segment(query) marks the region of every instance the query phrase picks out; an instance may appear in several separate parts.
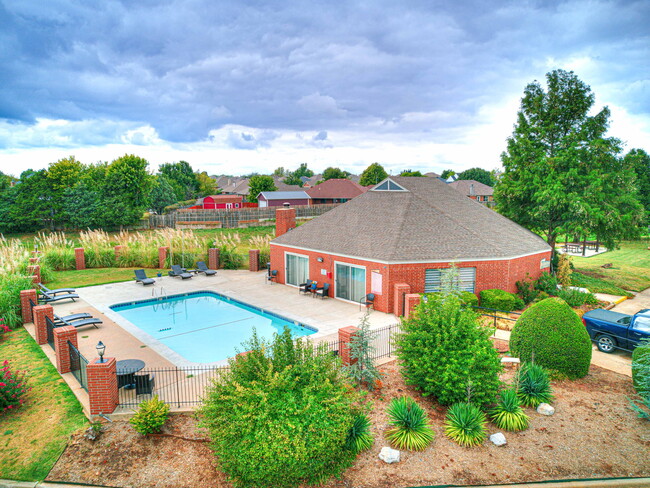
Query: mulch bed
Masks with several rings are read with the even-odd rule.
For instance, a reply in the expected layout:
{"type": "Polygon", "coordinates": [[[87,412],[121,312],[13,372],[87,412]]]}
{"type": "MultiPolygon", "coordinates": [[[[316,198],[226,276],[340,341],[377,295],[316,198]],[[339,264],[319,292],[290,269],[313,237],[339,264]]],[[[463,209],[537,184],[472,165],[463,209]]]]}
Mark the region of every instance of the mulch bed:
{"type": "MultiPolygon", "coordinates": [[[[333,479],[324,485],[329,488],[368,488],[454,484],[489,484],[576,478],[625,477],[650,476],[650,422],[638,419],[629,408],[627,397],[634,394],[630,378],[593,366],[588,376],[580,380],[554,382],[556,414],[550,417],[541,416],[532,409],[526,409],[532,423],[528,430],[518,433],[505,433],[508,444],[499,448],[488,442],[476,448],[462,448],[444,436],[443,423],[446,409],[405,385],[399,372],[397,362],[393,361],[380,368],[385,375],[382,389],[368,394],[374,406],[371,417],[375,442],[373,447],[359,456],[354,466],[345,472],[340,480],[333,479]],[[382,434],[388,427],[386,409],[391,399],[402,395],[412,395],[427,411],[436,434],[435,442],[423,452],[402,452],[401,463],[387,465],[378,459],[379,450],[388,444],[382,434]]],[[[202,486],[229,487],[226,477],[214,465],[214,456],[192,416],[175,414],[165,428],[166,436],[144,437],[136,433],[126,421],[107,424],[106,430],[97,441],[88,441],[81,432],[72,438],[65,452],[50,473],[48,480],[126,487],[192,488],[202,486]]],[[[489,433],[498,432],[492,424],[488,424],[489,433]]],[[[503,374],[506,380],[513,376],[510,371],[503,374]]]]}

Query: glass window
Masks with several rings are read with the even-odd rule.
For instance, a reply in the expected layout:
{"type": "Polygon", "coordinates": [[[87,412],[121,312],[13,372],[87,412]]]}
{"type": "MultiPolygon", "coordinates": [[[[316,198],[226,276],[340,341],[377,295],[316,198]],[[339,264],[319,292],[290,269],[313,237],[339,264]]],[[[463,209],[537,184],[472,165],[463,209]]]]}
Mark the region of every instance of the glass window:
{"type": "Polygon", "coordinates": [[[650,317],[637,317],[635,320],[634,325],[634,329],[638,330],[638,331],[650,333],[650,317]]]}
{"type": "Polygon", "coordinates": [[[358,302],[366,296],[366,272],[365,268],[351,266],[341,263],[336,263],[335,267],[336,277],[335,275],[336,295],[337,298],[358,302]]]}
{"type": "Polygon", "coordinates": [[[309,277],[309,260],[307,256],[296,255],[287,253],[286,256],[286,283],[292,285],[297,286],[305,282],[309,277]]]}
{"type": "MultiPolygon", "coordinates": [[[[441,289],[442,278],[445,273],[449,272],[450,268],[446,268],[442,269],[427,269],[425,272],[425,293],[439,292],[441,289]]],[[[457,284],[460,290],[474,293],[476,276],[476,268],[472,267],[465,268],[457,268],[459,276],[458,277],[457,284]]]]}

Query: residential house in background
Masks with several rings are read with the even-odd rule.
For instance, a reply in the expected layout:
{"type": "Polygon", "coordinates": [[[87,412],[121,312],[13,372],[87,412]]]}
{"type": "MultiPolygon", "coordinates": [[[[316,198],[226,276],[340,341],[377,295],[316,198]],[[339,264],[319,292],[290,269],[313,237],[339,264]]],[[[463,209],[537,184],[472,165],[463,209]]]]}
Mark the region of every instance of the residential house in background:
{"type": "Polygon", "coordinates": [[[306,189],[305,192],[310,196],[312,204],[322,204],[343,203],[368,191],[368,188],[362,186],[357,183],[347,179],[330,179],[319,184],[311,188],[306,189]]]}
{"type": "Polygon", "coordinates": [[[480,182],[473,180],[457,180],[449,183],[449,186],[472,199],[477,201],[489,207],[494,206],[494,200],[493,196],[494,192],[493,188],[480,182]]]}
{"type": "Polygon", "coordinates": [[[207,196],[199,200],[198,205],[193,208],[208,209],[233,209],[243,208],[243,197],[240,195],[219,194],[221,195],[213,195],[207,196]]]}
{"type": "Polygon", "coordinates": [[[259,207],[272,207],[283,206],[286,202],[293,206],[310,205],[310,197],[305,191],[299,190],[301,191],[269,191],[261,192],[258,196],[258,203],[259,207]]]}

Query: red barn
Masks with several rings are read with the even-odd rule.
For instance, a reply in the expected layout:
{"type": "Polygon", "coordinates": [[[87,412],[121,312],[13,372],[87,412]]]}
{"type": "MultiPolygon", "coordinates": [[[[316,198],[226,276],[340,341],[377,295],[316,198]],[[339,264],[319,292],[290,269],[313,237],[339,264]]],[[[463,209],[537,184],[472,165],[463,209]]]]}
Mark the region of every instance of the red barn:
{"type": "Polygon", "coordinates": [[[203,198],[199,207],[203,209],[235,209],[243,207],[243,195],[211,195],[203,198]]]}

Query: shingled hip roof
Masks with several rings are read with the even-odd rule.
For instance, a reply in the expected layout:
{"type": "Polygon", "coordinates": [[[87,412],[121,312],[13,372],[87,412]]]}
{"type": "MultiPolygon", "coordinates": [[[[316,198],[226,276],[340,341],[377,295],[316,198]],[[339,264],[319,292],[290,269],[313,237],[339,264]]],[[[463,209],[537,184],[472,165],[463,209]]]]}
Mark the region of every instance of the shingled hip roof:
{"type": "Polygon", "coordinates": [[[273,244],[390,263],[413,262],[438,262],[506,259],[550,251],[548,244],[540,237],[490,209],[468,198],[436,178],[418,177],[390,177],[403,191],[379,191],[382,182],[369,191],[273,240],[273,244]]]}

